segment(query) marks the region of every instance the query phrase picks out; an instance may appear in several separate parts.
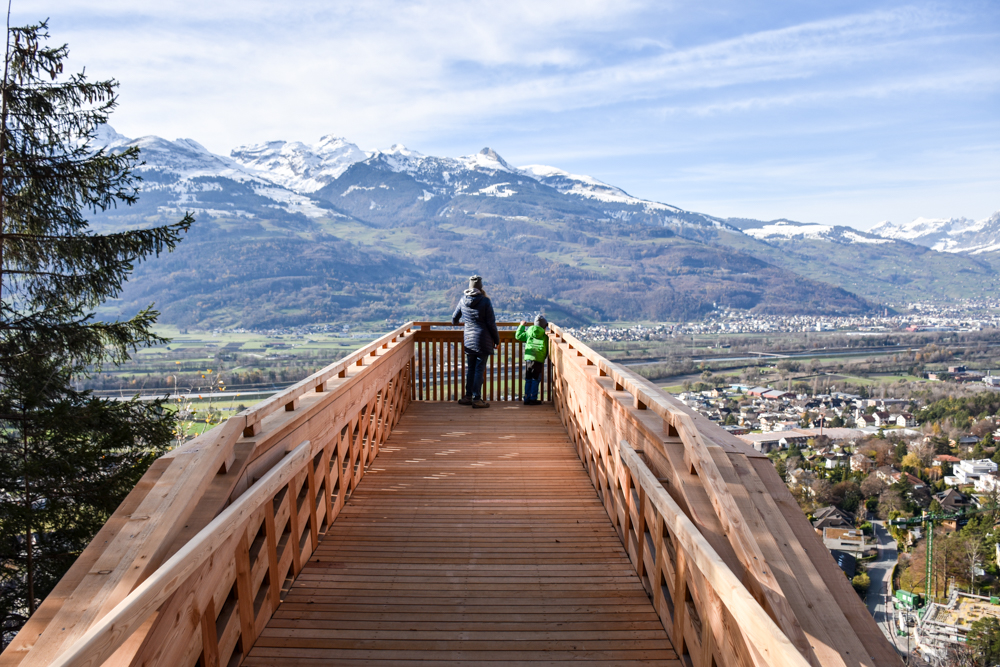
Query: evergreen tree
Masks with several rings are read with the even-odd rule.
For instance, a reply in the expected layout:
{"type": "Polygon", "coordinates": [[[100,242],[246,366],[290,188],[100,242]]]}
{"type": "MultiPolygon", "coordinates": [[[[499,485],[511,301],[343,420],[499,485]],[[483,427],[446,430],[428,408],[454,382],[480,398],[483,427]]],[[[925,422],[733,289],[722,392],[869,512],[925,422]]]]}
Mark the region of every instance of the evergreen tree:
{"type": "Polygon", "coordinates": [[[978,666],[989,667],[1000,664],[1000,622],[996,617],[988,616],[972,622],[967,637],[967,647],[975,660],[974,664],[978,666]]]}
{"type": "Polygon", "coordinates": [[[138,260],[172,249],[194,221],[189,217],[164,227],[102,235],[92,232],[85,216],[119,205],[137,201],[136,148],[113,154],[91,147],[97,131],[116,105],[116,81],[90,82],[83,73],[62,77],[67,46],[49,47],[47,23],[8,29],[0,104],[0,562],[0,649],[14,636],[154,459],[169,445],[173,423],[160,402],[102,400],[73,388],[74,378],[125,360],[140,347],[164,341],[150,330],[158,314],[150,306],[127,321],[96,322],[91,311],[103,301],[117,296],[138,260]]]}

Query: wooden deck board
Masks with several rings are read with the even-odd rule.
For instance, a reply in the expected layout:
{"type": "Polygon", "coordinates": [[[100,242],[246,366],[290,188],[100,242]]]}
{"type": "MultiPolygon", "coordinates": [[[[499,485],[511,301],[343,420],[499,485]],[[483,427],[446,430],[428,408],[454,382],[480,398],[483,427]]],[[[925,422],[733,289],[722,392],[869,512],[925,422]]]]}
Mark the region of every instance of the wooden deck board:
{"type": "Polygon", "coordinates": [[[413,402],[251,650],[244,665],[374,665],[419,665],[524,664],[536,667],[582,661],[605,665],[680,665],[667,636],[553,408],[496,403],[488,410],[474,410],[449,403],[413,402]]]}

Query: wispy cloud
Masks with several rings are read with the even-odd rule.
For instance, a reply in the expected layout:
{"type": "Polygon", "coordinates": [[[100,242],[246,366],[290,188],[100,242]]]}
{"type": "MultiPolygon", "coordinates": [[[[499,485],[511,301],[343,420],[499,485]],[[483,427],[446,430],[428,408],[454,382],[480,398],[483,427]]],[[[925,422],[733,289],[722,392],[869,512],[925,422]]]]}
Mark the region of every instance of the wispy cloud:
{"type": "MultiPolygon", "coordinates": [[[[684,203],[676,188],[700,192],[694,173],[717,179],[720,194],[739,186],[719,164],[754,173],[768,173],[767,159],[805,165],[797,173],[850,172],[859,144],[879,139],[877,127],[905,174],[911,134],[942,150],[975,141],[975,132],[955,130],[951,118],[997,131],[996,103],[1000,87],[1000,8],[992,4],[931,4],[873,0],[872,9],[844,14],[835,7],[706,0],[702,2],[639,0],[510,0],[503,2],[444,0],[299,1],[291,5],[261,0],[165,0],[143,3],[126,0],[37,0],[15,7],[15,23],[50,16],[54,39],[70,43],[75,63],[95,76],[114,76],[122,82],[121,107],[113,121],[124,133],[192,137],[221,153],[240,143],[278,138],[312,140],[332,131],[371,149],[402,141],[426,152],[477,149],[487,140],[499,142],[498,149],[545,163],[565,158],[574,171],[590,171],[644,196],[684,203]],[[695,172],[680,173],[675,162],[681,155],[695,172]],[[668,187],[664,173],[678,177],[668,187]],[[784,133],[796,141],[774,141],[784,133]]],[[[913,182],[925,189],[936,172],[928,166],[913,182]]],[[[982,173],[994,166],[977,154],[982,173]]],[[[790,176],[788,188],[802,186],[790,176]]]]}

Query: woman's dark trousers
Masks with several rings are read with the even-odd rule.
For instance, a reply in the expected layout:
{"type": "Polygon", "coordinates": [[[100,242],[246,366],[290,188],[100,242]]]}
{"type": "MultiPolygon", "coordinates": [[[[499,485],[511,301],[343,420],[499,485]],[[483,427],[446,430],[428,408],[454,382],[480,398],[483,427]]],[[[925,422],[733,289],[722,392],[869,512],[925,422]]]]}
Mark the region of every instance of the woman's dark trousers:
{"type": "Polygon", "coordinates": [[[481,398],[481,390],[489,354],[482,354],[466,349],[466,379],[465,392],[467,397],[477,398],[481,398]]]}

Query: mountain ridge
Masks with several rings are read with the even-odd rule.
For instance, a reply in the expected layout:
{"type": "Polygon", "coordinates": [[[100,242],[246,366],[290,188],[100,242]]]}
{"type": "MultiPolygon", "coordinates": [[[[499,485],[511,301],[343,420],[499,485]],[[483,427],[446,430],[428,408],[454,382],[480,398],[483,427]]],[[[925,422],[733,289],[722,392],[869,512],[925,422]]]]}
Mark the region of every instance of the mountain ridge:
{"type": "Polygon", "coordinates": [[[141,265],[116,306],[123,311],[154,300],[162,307],[166,321],[237,326],[431,316],[449,308],[465,275],[485,274],[510,311],[543,310],[573,322],[632,319],[672,320],[697,318],[717,307],[788,313],[863,313],[907,295],[907,283],[932,292],[950,289],[922,275],[914,278],[872,270],[869,282],[856,283],[857,257],[906,262],[917,273],[923,264],[954,276],[963,270],[976,274],[975,284],[988,284],[996,272],[983,262],[935,252],[904,241],[881,239],[848,227],[792,222],[725,219],[639,198],[598,179],[543,165],[513,167],[492,148],[457,158],[427,156],[400,145],[368,152],[331,134],[312,145],[281,141],[238,147],[228,156],[214,155],[195,140],[129,139],[106,127],[100,139],[110,151],[137,144],[142,151],[140,202],[136,206],[98,216],[94,225],[106,229],[165,221],[190,209],[199,221],[177,254],[141,265]]]}

